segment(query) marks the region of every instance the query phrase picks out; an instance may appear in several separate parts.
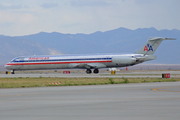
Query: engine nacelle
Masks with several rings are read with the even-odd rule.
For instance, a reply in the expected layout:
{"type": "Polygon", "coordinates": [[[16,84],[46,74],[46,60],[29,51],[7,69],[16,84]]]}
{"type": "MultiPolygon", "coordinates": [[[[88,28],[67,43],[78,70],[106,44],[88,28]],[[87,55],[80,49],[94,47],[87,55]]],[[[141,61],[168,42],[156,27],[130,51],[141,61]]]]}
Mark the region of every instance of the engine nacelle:
{"type": "Polygon", "coordinates": [[[132,64],[136,63],[136,58],[132,58],[131,56],[116,56],[112,58],[112,62],[118,64],[132,64]]]}

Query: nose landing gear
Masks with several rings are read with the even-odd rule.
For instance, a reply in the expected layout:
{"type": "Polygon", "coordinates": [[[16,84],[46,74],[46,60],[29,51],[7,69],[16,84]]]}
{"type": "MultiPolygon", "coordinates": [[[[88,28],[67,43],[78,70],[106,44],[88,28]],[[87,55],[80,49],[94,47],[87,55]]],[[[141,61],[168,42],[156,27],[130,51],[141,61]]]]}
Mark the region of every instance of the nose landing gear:
{"type": "Polygon", "coordinates": [[[15,74],[14,70],[10,71],[12,72],[6,71],[6,74],[11,74],[9,73],[14,74],[15,74]]]}
{"type": "Polygon", "coordinates": [[[13,71],[12,69],[11,74],[15,74],[14,69],[13,71]]]}

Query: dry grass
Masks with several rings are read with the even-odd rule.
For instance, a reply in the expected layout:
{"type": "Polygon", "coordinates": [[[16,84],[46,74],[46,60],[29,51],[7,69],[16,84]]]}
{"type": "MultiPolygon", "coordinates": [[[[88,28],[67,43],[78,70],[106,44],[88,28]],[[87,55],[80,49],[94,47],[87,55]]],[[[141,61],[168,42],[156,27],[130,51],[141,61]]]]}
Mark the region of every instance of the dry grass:
{"type": "MultiPolygon", "coordinates": [[[[44,78],[41,77],[37,78],[0,78],[0,88],[13,88],[30,87],[36,87],[51,86],[42,84],[46,82],[50,83],[53,82],[59,82],[60,80],[61,84],[59,86],[65,86],[82,85],[97,85],[110,84],[114,84],[131,83],[136,83],[153,82],[165,82],[180,81],[180,78],[160,79],[162,78],[44,78]]],[[[56,86],[58,85],[50,85],[52,86],[56,86]]]]}

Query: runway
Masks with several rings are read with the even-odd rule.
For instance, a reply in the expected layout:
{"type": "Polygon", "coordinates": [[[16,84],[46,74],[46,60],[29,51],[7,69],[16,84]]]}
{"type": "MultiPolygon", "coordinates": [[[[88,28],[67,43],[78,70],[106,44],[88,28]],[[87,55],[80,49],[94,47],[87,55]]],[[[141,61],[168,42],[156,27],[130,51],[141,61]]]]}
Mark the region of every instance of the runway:
{"type": "Polygon", "coordinates": [[[29,88],[0,89],[0,118],[3,120],[47,120],[52,119],[73,120],[105,120],[121,120],[119,119],[128,120],[167,120],[171,119],[175,120],[179,120],[180,116],[179,112],[180,110],[180,82],[169,82],[167,83],[150,83],[130,84],[108,85],[83,86],[55,87],[29,88]]]}
{"type": "Polygon", "coordinates": [[[22,77],[54,77],[75,78],[73,77],[80,78],[93,78],[95,77],[100,78],[104,77],[105,78],[123,78],[121,77],[128,78],[162,78],[162,74],[165,73],[169,73],[171,74],[171,78],[173,78],[180,77],[180,71],[143,71],[145,72],[141,71],[129,71],[125,72],[117,71],[115,75],[111,75],[111,73],[107,71],[103,71],[98,74],[86,74],[85,72],[81,73],[76,72],[74,73],[67,74],[59,73],[50,73],[46,72],[42,73],[38,72],[40,73],[24,73],[8,74],[2,74],[1,72],[0,77],[3,78],[13,78],[17,77],[15,78],[22,77]]]}

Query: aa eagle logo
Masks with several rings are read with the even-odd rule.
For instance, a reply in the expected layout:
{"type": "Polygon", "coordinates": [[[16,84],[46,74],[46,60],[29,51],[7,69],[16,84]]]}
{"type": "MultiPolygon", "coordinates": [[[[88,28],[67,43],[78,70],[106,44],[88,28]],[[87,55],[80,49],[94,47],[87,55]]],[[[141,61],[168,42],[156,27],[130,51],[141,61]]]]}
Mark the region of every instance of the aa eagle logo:
{"type": "Polygon", "coordinates": [[[153,51],[153,49],[151,45],[149,44],[148,44],[144,47],[144,51],[153,51]]]}

